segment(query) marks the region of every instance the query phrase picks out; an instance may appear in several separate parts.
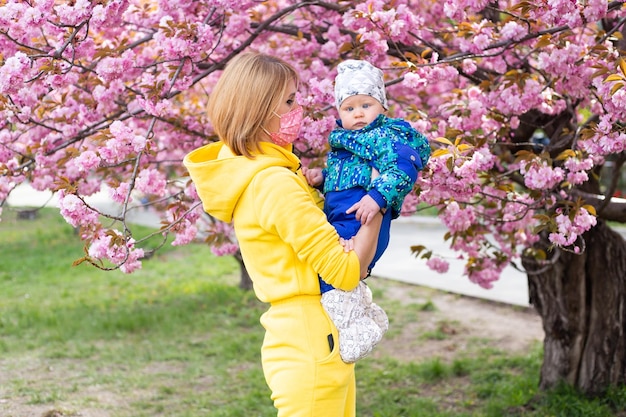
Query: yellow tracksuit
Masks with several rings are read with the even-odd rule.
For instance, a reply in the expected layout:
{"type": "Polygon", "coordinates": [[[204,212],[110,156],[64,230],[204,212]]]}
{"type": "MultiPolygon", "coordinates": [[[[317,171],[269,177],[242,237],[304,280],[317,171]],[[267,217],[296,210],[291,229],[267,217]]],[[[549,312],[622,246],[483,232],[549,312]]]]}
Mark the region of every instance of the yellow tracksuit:
{"type": "Polygon", "coordinates": [[[338,353],[338,346],[330,349],[329,334],[337,344],[337,330],[321,306],[318,274],[335,287],[348,291],[354,289],[359,281],[359,260],[354,252],[346,253],[338,242],[338,236],[321,209],[322,200],[308,185],[300,170],[300,161],[291,151],[291,146],[283,147],[270,143],[261,143],[261,152],[252,159],[234,155],[223,143],[218,142],[194,150],[185,157],[184,162],[195,185],[205,211],[220,220],[233,223],[243,259],[252,280],[257,297],[271,307],[260,318],[266,332],[262,348],[262,362],[264,374],[280,417],[342,417],[355,416],[356,395],[354,365],[344,363],[338,353]]]}

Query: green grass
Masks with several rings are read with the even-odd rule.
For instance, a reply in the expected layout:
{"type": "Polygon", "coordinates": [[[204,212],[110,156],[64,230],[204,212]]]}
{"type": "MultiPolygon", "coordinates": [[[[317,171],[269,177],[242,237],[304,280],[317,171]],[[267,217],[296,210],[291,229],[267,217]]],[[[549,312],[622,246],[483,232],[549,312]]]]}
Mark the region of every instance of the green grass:
{"type": "MultiPolygon", "coordinates": [[[[238,289],[238,266],[234,259],[213,257],[206,245],[166,246],[134,273],[126,275],[118,271],[104,272],[84,263],[72,268],[72,262],[83,255],[81,241],[53,209],[43,210],[36,221],[17,220],[13,211],[5,209],[0,231],[0,415],[8,417],[28,415],[140,417],[275,416],[260,366],[260,346],[264,334],[258,320],[266,307],[250,293],[238,289]]],[[[544,417],[608,417],[626,406],[626,390],[616,390],[602,400],[587,399],[565,388],[546,393],[536,391],[542,354],[539,346],[522,356],[491,349],[485,340],[475,340],[469,348],[448,361],[437,357],[414,360],[387,356],[367,358],[357,364],[358,410],[359,417],[492,417],[513,416],[544,417]]],[[[386,337],[399,337],[398,328],[416,321],[420,315],[438,311],[433,302],[405,306],[390,298],[377,286],[376,299],[387,311],[395,327],[386,337]]],[[[442,321],[433,333],[415,337],[418,344],[448,338],[456,323],[442,321]]],[[[151,230],[137,228],[138,234],[148,234],[151,230]]]]}

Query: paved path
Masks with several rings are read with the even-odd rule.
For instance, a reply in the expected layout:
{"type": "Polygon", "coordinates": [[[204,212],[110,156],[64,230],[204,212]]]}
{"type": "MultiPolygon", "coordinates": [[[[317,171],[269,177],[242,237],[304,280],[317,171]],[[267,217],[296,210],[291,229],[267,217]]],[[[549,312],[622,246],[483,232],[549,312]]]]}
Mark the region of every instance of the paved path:
{"type": "Polygon", "coordinates": [[[413,216],[398,218],[392,222],[390,245],[372,270],[373,275],[474,297],[510,304],[529,307],[528,298],[527,278],[525,274],[512,267],[507,267],[503,272],[499,281],[496,281],[491,289],[487,290],[469,281],[467,277],[463,276],[464,262],[455,258],[457,254],[450,249],[448,243],[442,240],[446,230],[437,218],[413,216]],[[423,245],[444,257],[451,264],[447,273],[441,274],[430,270],[423,259],[417,259],[411,252],[409,248],[414,245],[423,245]]]}

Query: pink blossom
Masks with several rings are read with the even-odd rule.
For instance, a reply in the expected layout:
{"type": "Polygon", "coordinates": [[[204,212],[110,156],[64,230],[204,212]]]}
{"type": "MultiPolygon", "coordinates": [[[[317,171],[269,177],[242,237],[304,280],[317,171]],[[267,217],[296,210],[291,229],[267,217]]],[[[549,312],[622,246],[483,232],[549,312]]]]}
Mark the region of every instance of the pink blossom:
{"type": "Polygon", "coordinates": [[[562,246],[569,246],[574,245],[579,236],[597,224],[597,219],[584,208],[580,208],[572,221],[570,216],[562,212],[556,216],[557,230],[549,235],[549,240],[555,244],[562,246]]]}
{"type": "Polygon", "coordinates": [[[426,263],[428,267],[432,270],[443,274],[444,273],[448,272],[449,268],[449,262],[446,261],[441,258],[437,257],[430,257],[432,258],[428,259],[426,263]]]}
{"type": "Polygon", "coordinates": [[[12,191],[16,184],[12,183],[8,177],[4,176],[0,176],[0,201],[4,201],[8,196],[10,192],[11,191],[12,191]]]}
{"type": "Polygon", "coordinates": [[[13,56],[7,58],[0,69],[0,94],[14,94],[19,90],[26,77],[30,72],[30,61],[27,56],[27,55],[22,52],[18,52],[13,56]]]}
{"type": "Polygon", "coordinates": [[[598,21],[603,18],[607,15],[608,3],[603,0],[587,0],[582,12],[587,22],[591,22],[598,21]]]}
{"type": "Polygon", "coordinates": [[[27,7],[24,11],[21,21],[25,24],[31,26],[39,26],[44,23],[46,18],[43,10],[38,7],[27,7]]]}
{"type": "Polygon", "coordinates": [[[136,181],[135,185],[137,190],[145,194],[151,194],[159,196],[163,196],[165,193],[165,189],[167,182],[165,177],[162,172],[160,172],[153,168],[149,168],[141,171],[138,175],[136,181]]]}
{"type": "Polygon", "coordinates": [[[459,21],[463,21],[466,16],[462,7],[459,2],[451,1],[444,1],[444,12],[447,17],[453,20],[459,21]]]}
{"type": "Polygon", "coordinates": [[[481,52],[487,48],[490,44],[491,40],[490,36],[486,33],[482,33],[475,36],[474,35],[473,41],[473,45],[476,47],[471,50],[474,52],[481,52]]]}
{"type": "Polygon", "coordinates": [[[499,106],[503,111],[512,113],[516,115],[524,113],[528,108],[526,104],[522,99],[519,89],[517,85],[513,85],[509,88],[504,88],[500,91],[493,93],[493,99],[499,103],[499,106]]]}
{"type": "Polygon", "coordinates": [[[69,224],[75,227],[90,225],[94,224],[98,222],[98,212],[95,211],[87,207],[83,201],[73,194],[66,194],[62,192],[60,194],[59,203],[60,213],[69,224]]]}
{"type": "Polygon", "coordinates": [[[113,201],[121,204],[125,202],[127,197],[129,198],[129,203],[133,199],[129,196],[130,192],[130,184],[126,182],[121,182],[117,187],[109,189],[109,195],[113,201]]]}
{"type": "Polygon", "coordinates": [[[149,114],[155,116],[163,116],[167,114],[165,110],[169,107],[166,100],[160,100],[156,102],[149,100],[145,99],[142,97],[138,97],[137,100],[140,106],[149,114]]]}
{"type": "Polygon", "coordinates": [[[476,72],[477,68],[476,64],[475,64],[474,60],[468,59],[464,59],[462,62],[462,67],[464,72],[471,75],[472,74],[476,72]]]}
{"type": "Polygon", "coordinates": [[[321,54],[320,53],[321,57],[331,58],[337,56],[339,52],[339,45],[332,41],[328,41],[322,45],[320,50],[321,54]]]}
{"type": "Polygon", "coordinates": [[[124,273],[129,274],[139,269],[141,269],[142,265],[141,260],[144,256],[144,250],[140,248],[135,248],[129,243],[130,248],[129,249],[128,255],[126,259],[120,266],[120,270],[124,273]]]}
{"type": "Polygon", "coordinates": [[[179,246],[188,244],[196,238],[198,231],[197,227],[191,223],[190,219],[186,219],[181,223],[181,227],[177,228],[175,238],[170,245],[174,246],[179,246]]]}
{"type": "Polygon", "coordinates": [[[56,12],[66,25],[77,25],[88,18],[90,16],[91,8],[91,2],[88,0],[77,0],[73,2],[73,5],[67,4],[60,4],[55,6],[54,8],[56,12]]]}
{"type": "Polygon", "coordinates": [[[233,243],[222,243],[224,244],[220,244],[211,246],[211,250],[214,255],[219,256],[228,256],[236,254],[238,250],[238,245],[233,243]]]}
{"type": "Polygon", "coordinates": [[[0,25],[3,29],[7,29],[13,21],[17,20],[21,14],[23,14],[27,6],[26,4],[13,2],[6,2],[0,9],[0,25]]]}
{"type": "Polygon", "coordinates": [[[76,84],[78,80],[78,74],[72,72],[68,72],[64,74],[53,74],[47,77],[44,83],[52,88],[59,89],[64,87],[76,84]]]}
{"type": "Polygon", "coordinates": [[[105,57],[97,64],[97,72],[105,81],[109,82],[118,79],[124,79],[133,75],[133,66],[134,52],[128,48],[120,57],[105,57]]]}
{"type": "MultiPolygon", "coordinates": [[[[112,235],[103,233],[92,241],[88,251],[89,256],[98,260],[109,260],[114,264],[120,266],[120,270],[125,273],[131,273],[142,267],[141,260],[144,256],[144,250],[140,248],[136,248],[134,239],[128,239],[125,246],[112,245],[112,235]]],[[[120,232],[111,229],[111,232],[115,233],[119,236],[121,236],[120,232]]]]}
{"type": "Polygon", "coordinates": [[[89,256],[96,259],[102,259],[106,258],[108,250],[111,240],[111,236],[103,234],[92,241],[90,246],[88,250],[89,256]]]}
{"type": "Polygon", "coordinates": [[[546,190],[551,189],[558,185],[564,178],[564,172],[562,168],[549,166],[544,160],[540,162],[527,163],[523,162],[520,171],[524,176],[524,183],[528,188],[536,190],[546,190]]]}
{"type": "Polygon", "coordinates": [[[213,223],[212,230],[212,232],[217,234],[224,235],[230,238],[234,238],[234,227],[232,223],[230,223],[218,222],[220,221],[213,223]]]}
{"type": "Polygon", "coordinates": [[[570,184],[575,185],[577,185],[585,183],[589,178],[587,172],[581,171],[577,172],[571,172],[567,174],[567,180],[570,184]]]}
{"type": "Polygon", "coordinates": [[[501,37],[506,40],[518,40],[522,38],[528,34],[528,29],[526,25],[523,25],[515,21],[508,21],[502,28],[500,32],[501,37]]]}
{"type": "Polygon", "coordinates": [[[411,191],[405,198],[402,206],[400,216],[407,216],[415,213],[417,206],[419,202],[419,198],[417,194],[411,191]]]}
{"type": "Polygon", "coordinates": [[[582,159],[575,158],[567,158],[564,163],[564,167],[573,172],[578,171],[584,171],[589,170],[593,168],[593,160],[589,157],[582,159]]]}
{"type": "Polygon", "coordinates": [[[115,107],[115,99],[123,93],[124,89],[124,85],[120,79],[112,81],[106,86],[100,84],[95,86],[93,90],[93,97],[97,103],[97,111],[99,112],[106,113],[112,111],[115,107]]]}
{"type": "MultiPolygon", "coordinates": [[[[0,163],[8,163],[10,159],[14,156],[14,153],[10,151],[6,145],[14,140],[15,133],[10,132],[8,129],[0,129],[0,145],[5,145],[0,147],[0,163]]],[[[0,178],[5,178],[5,176],[0,176],[0,178]]]]}
{"type": "Polygon", "coordinates": [[[472,225],[475,220],[475,214],[473,209],[469,207],[462,209],[457,202],[453,201],[447,205],[445,211],[440,215],[443,221],[452,232],[458,232],[467,230],[472,225]]]}
{"type": "Polygon", "coordinates": [[[327,137],[330,132],[336,125],[336,117],[328,116],[314,122],[308,117],[305,118],[303,127],[301,129],[300,134],[300,138],[296,144],[297,146],[300,141],[304,141],[307,147],[311,147],[312,149],[321,151],[327,147],[328,145],[327,137]]]}
{"type": "Polygon", "coordinates": [[[105,5],[97,4],[93,7],[90,25],[97,30],[101,30],[105,28],[109,30],[119,29],[123,20],[125,11],[129,8],[129,0],[109,0],[105,5]]]}
{"type": "Polygon", "coordinates": [[[89,172],[93,170],[98,167],[100,163],[100,159],[96,153],[96,152],[90,150],[86,150],[88,151],[81,152],[73,161],[78,168],[81,172],[89,172]]]}
{"type": "Polygon", "coordinates": [[[327,32],[326,35],[328,40],[337,44],[341,44],[342,43],[347,39],[346,35],[342,35],[338,25],[329,27],[327,32]]]}
{"type": "Polygon", "coordinates": [[[468,277],[470,281],[476,283],[481,287],[486,289],[490,289],[493,287],[493,283],[499,279],[501,271],[501,268],[497,268],[492,265],[482,265],[480,269],[475,269],[467,273],[468,277]]]}
{"type": "Polygon", "coordinates": [[[131,155],[144,150],[146,143],[145,137],[135,135],[132,129],[128,126],[119,121],[115,121],[111,125],[109,129],[113,138],[107,141],[106,142],[104,147],[100,149],[100,154],[103,159],[110,163],[115,163],[124,159],[131,155]]]}
{"type": "Polygon", "coordinates": [[[327,103],[334,106],[334,88],[333,83],[330,78],[321,79],[313,78],[308,81],[309,95],[301,98],[298,100],[301,105],[306,106],[316,103],[327,103]]]}
{"type": "Polygon", "coordinates": [[[31,180],[31,185],[34,189],[42,191],[53,187],[55,178],[50,171],[44,169],[44,170],[39,171],[37,175],[31,180]]]}
{"type": "Polygon", "coordinates": [[[403,84],[410,88],[417,89],[423,88],[428,85],[428,81],[420,76],[420,73],[416,71],[417,72],[411,72],[407,73],[404,77],[403,84]]]}
{"type": "Polygon", "coordinates": [[[91,196],[99,192],[103,185],[101,179],[91,176],[87,178],[82,178],[80,183],[78,185],[78,194],[86,197],[91,196]]]}
{"type": "Polygon", "coordinates": [[[378,32],[361,30],[361,42],[365,44],[365,49],[369,52],[374,55],[380,55],[384,54],[388,51],[389,47],[386,41],[378,32]]]}
{"type": "Polygon", "coordinates": [[[199,197],[194,183],[190,182],[189,182],[187,186],[184,188],[184,192],[185,196],[190,198],[193,200],[199,200],[199,197]]]}
{"type": "Polygon", "coordinates": [[[250,26],[251,19],[249,13],[242,13],[238,14],[234,13],[229,16],[227,27],[229,35],[234,37],[238,35],[246,32],[250,26]]]}

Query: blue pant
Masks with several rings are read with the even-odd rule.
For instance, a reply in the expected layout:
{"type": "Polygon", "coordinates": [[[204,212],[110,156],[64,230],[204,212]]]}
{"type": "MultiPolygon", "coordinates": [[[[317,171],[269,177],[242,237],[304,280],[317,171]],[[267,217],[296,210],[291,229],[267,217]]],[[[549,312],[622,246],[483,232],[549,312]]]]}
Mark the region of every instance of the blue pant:
{"type": "MultiPolygon", "coordinates": [[[[326,213],[328,220],[335,228],[340,236],[345,239],[349,239],[357,234],[361,224],[355,217],[355,213],[346,214],[346,210],[368,193],[362,187],[355,187],[347,190],[329,192],[325,194],[324,212],[326,213]]],[[[392,218],[392,210],[388,209],[383,216],[375,254],[373,259],[369,266],[370,271],[373,268],[376,262],[382,255],[388,246],[390,237],[390,226],[392,218]]],[[[334,288],[325,282],[320,277],[320,282],[322,293],[334,288]]]]}

